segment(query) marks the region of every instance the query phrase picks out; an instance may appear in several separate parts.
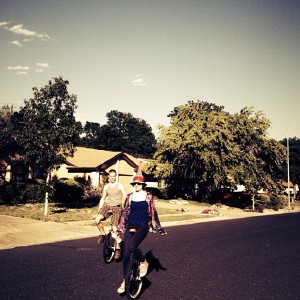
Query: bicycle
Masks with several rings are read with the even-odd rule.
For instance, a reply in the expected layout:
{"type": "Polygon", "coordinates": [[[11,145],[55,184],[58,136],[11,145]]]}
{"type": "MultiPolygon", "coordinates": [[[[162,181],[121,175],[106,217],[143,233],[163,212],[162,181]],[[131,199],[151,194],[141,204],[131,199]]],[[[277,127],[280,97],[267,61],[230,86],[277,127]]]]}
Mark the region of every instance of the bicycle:
{"type": "Polygon", "coordinates": [[[140,275],[140,263],[136,258],[132,252],[130,256],[130,261],[126,272],[125,279],[125,292],[128,299],[137,299],[139,296],[142,290],[143,283],[142,278],[140,275]]]}

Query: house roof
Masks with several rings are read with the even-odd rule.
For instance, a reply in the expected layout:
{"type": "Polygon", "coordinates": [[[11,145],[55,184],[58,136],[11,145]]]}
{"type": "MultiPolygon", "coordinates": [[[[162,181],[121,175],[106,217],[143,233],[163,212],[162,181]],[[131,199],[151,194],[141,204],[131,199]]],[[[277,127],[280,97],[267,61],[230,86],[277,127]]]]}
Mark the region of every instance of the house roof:
{"type": "Polygon", "coordinates": [[[289,188],[287,187],[293,188],[293,186],[294,186],[292,182],[290,181],[288,185],[288,182],[282,179],[278,179],[280,180],[278,181],[280,185],[281,185],[285,188],[289,188]]]}
{"type": "Polygon", "coordinates": [[[73,157],[67,157],[67,164],[70,166],[69,169],[76,168],[86,168],[90,169],[95,168],[100,168],[104,167],[110,163],[110,162],[119,158],[124,160],[133,167],[137,167],[139,165],[139,161],[134,157],[128,154],[121,152],[101,150],[94,149],[81,147],[77,147],[73,157]]]}

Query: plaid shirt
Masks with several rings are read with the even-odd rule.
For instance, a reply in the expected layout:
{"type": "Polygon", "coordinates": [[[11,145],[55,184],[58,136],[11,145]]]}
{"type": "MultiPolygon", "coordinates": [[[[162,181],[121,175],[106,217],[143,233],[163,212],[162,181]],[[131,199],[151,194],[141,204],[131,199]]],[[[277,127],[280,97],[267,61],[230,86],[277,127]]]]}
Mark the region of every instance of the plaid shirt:
{"type": "MultiPolygon", "coordinates": [[[[164,234],[166,233],[164,229],[161,226],[158,216],[153,197],[149,192],[147,192],[146,197],[146,201],[148,205],[148,217],[149,217],[148,221],[149,229],[153,227],[155,225],[160,234],[164,234]]],[[[123,232],[125,227],[127,226],[128,221],[128,217],[130,213],[132,197],[133,193],[129,193],[131,194],[128,194],[125,200],[124,210],[122,211],[120,219],[117,227],[118,231],[119,231],[123,232]]]]}

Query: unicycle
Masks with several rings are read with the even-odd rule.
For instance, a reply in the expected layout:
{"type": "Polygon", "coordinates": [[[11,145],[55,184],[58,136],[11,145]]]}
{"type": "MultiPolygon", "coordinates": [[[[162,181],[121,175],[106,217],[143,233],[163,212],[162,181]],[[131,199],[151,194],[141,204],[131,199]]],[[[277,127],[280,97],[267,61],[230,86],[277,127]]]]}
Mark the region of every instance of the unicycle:
{"type": "MultiPolygon", "coordinates": [[[[114,232],[113,228],[113,224],[111,223],[110,225],[111,227],[108,233],[106,234],[105,235],[103,243],[103,259],[106,264],[107,264],[113,261],[117,247],[117,243],[118,245],[116,238],[119,239],[119,237],[114,232]]],[[[104,218],[105,220],[109,218],[112,214],[113,213],[112,211],[108,211],[105,216],[104,218]]],[[[121,248],[119,249],[122,257],[122,249],[121,244],[122,246],[122,242],[121,240],[120,245],[121,248]]],[[[119,258],[115,259],[117,260],[121,259],[119,258]]]]}
{"type": "Polygon", "coordinates": [[[116,241],[114,237],[113,238],[112,233],[110,230],[109,233],[105,235],[104,241],[103,244],[103,259],[106,264],[110,263],[113,260],[116,248],[116,241]]]}
{"type": "Polygon", "coordinates": [[[142,281],[142,277],[140,277],[140,262],[138,261],[137,260],[133,254],[134,253],[131,253],[130,260],[126,273],[125,278],[125,292],[128,299],[137,299],[141,293],[142,289],[143,282],[142,281]]]}

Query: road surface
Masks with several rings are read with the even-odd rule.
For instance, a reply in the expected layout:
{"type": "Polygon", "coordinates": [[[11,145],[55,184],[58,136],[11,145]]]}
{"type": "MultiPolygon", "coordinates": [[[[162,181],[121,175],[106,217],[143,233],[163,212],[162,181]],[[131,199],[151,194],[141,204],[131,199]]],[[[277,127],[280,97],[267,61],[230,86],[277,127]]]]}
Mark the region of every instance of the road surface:
{"type": "MultiPolygon", "coordinates": [[[[300,299],[300,265],[299,261],[300,249],[300,213],[274,215],[257,218],[251,218],[195,224],[168,228],[168,236],[149,235],[142,248],[147,254],[151,267],[144,283],[145,288],[140,299],[146,300],[173,299],[232,300],[269,299],[300,299]]],[[[122,263],[104,264],[101,256],[102,246],[95,245],[95,238],[85,238],[83,239],[9,249],[0,251],[0,299],[102,299],[126,299],[115,292],[122,280],[122,263]]]]}

